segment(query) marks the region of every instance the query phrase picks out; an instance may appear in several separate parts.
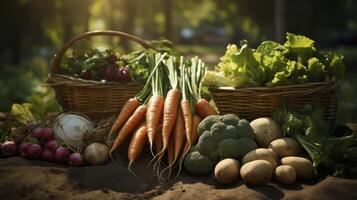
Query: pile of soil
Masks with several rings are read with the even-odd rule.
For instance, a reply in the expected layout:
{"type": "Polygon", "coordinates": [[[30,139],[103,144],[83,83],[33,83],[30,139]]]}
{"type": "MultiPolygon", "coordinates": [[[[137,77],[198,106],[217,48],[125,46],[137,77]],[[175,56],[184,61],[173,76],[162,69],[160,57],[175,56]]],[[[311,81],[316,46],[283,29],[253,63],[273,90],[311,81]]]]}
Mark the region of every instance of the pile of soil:
{"type": "Polygon", "coordinates": [[[104,200],[109,199],[171,199],[175,200],[186,199],[204,200],[211,199],[325,199],[357,199],[357,180],[353,180],[331,177],[327,177],[322,180],[311,182],[298,182],[291,186],[285,186],[274,183],[270,183],[266,186],[258,187],[246,185],[241,181],[234,185],[228,186],[224,186],[217,183],[212,176],[201,177],[197,177],[184,173],[178,178],[162,184],[158,183],[156,178],[153,175],[152,169],[147,167],[148,159],[142,159],[135,163],[134,170],[138,178],[128,172],[127,167],[127,162],[118,160],[116,163],[110,163],[100,166],[70,167],[63,165],[36,160],[28,160],[18,157],[0,159],[0,200],[33,199],[78,199],[95,200],[100,199],[104,200]]]}

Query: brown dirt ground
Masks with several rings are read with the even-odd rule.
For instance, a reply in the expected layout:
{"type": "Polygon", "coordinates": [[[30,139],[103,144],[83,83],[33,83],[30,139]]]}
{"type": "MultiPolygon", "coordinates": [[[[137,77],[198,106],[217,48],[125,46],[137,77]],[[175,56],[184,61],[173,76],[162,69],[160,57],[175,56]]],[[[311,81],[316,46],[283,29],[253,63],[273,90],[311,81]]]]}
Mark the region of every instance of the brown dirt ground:
{"type": "Polygon", "coordinates": [[[18,157],[0,159],[0,200],[33,199],[76,199],[95,200],[100,199],[104,200],[111,199],[171,199],[175,200],[194,199],[198,200],[217,199],[324,199],[357,199],[357,180],[344,179],[332,177],[328,177],[318,182],[298,182],[291,186],[285,186],[273,183],[261,187],[247,186],[241,181],[234,185],[228,187],[220,185],[211,176],[201,177],[197,177],[189,175],[184,172],[179,178],[160,185],[152,174],[152,169],[146,167],[148,160],[142,159],[137,162],[134,169],[139,178],[137,179],[127,171],[126,161],[122,161],[118,158],[116,164],[111,163],[101,166],[88,166],[76,168],[58,164],[35,160],[28,160],[18,157]]]}

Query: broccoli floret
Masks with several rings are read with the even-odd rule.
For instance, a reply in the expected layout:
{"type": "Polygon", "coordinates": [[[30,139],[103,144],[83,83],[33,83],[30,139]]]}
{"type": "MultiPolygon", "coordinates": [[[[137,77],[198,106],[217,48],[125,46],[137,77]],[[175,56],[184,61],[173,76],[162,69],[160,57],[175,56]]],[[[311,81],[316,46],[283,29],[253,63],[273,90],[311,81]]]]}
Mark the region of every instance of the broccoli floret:
{"type": "Polygon", "coordinates": [[[226,138],[233,138],[238,139],[239,137],[238,133],[238,129],[235,127],[237,126],[229,125],[226,127],[226,135],[225,133],[226,138]]]}
{"type": "Polygon", "coordinates": [[[200,152],[194,149],[192,150],[190,150],[190,151],[185,158],[184,162],[184,166],[187,171],[192,174],[199,175],[203,175],[211,173],[213,171],[215,164],[215,163],[206,156],[201,154],[200,152]]]}
{"type": "Polygon", "coordinates": [[[220,157],[220,159],[229,158],[238,158],[240,150],[240,146],[239,145],[238,140],[230,138],[229,138],[221,141],[218,146],[218,150],[220,157]]]}
{"type": "Polygon", "coordinates": [[[238,115],[237,117],[235,114],[227,114],[225,115],[224,115],[220,117],[219,118],[220,121],[227,125],[230,125],[237,126],[237,125],[239,121],[238,115]]]}
{"type": "Polygon", "coordinates": [[[249,152],[255,149],[257,149],[257,145],[254,139],[249,138],[247,137],[243,137],[238,140],[239,151],[237,152],[238,158],[242,158],[249,152]]]}
{"type": "Polygon", "coordinates": [[[202,135],[204,131],[208,131],[212,128],[210,127],[217,122],[218,122],[219,116],[220,115],[212,115],[210,116],[209,116],[202,120],[199,125],[198,130],[198,135],[202,135]]]}
{"type": "Polygon", "coordinates": [[[197,145],[198,149],[202,154],[207,155],[212,152],[216,150],[218,143],[212,136],[212,133],[208,131],[205,131],[199,138],[197,145]]]}
{"type": "Polygon", "coordinates": [[[219,160],[220,156],[218,150],[216,150],[207,155],[211,160],[217,162],[219,160]]]}
{"type": "Polygon", "coordinates": [[[246,137],[254,139],[255,138],[253,130],[250,125],[250,124],[247,120],[243,119],[240,119],[237,128],[239,138],[240,137],[246,137]]]}

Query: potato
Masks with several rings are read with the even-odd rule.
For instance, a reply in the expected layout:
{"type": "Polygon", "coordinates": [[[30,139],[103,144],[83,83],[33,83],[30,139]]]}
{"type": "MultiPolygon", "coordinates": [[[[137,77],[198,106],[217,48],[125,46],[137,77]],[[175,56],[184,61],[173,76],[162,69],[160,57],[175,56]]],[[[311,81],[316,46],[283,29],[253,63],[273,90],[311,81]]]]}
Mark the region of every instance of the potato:
{"type": "Polygon", "coordinates": [[[250,125],[253,130],[259,147],[263,147],[265,148],[274,140],[283,137],[279,125],[271,118],[259,118],[254,120],[250,123],[250,125]]]}
{"type": "Polygon", "coordinates": [[[244,164],[251,161],[256,160],[264,160],[269,161],[272,166],[274,170],[277,166],[278,164],[278,159],[276,154],[272,149],[264,148],[259,148],[249,152],[243,157],[242,162],[244,164]]]}
{"type": "Polygon", "coordinates": [[[295,156],[299,155],[302,149],[300,145],[296,139],[287,137],[285,138],[280,138],[273,141],[269,144],[268,148],[272,148],[279,158],[290,156],[295,156]]]}
{"type": "Polygon", "coordinates": [[[311,161],[305,158],[293,156],[289,156],[289,157],[282,158],[281,161],[282,165],[288,165],[294,168],[296,172],[298,178],[307,179],[312,179],[314,176],[314,169],[312,164],[311,161]]]}
{"type": "Polygon", "coordinates": [[[273,168],[271,164],[268,161],[264,160],[254,160],[243,165],[240,171],[241,176],[244,181],[250,184],[257,185],[262,185],[266,184],[271,180],[273,172],[273,168]]]}
{"type": "Polygon", "coordinates": [[[236,182],[239,178],[240,166],[240,164],[238,160],[228,158],[221,161],[216,165],[214,172],[215,177],[217,181],[223,184],[232,184],[236,182]]]}
{"type": "Polygon", "coordinates": [[[281,165],[276,168],[274,173],[274,177],[276,181],[282,184],[284,184],[288,185],[294,183],[296,179],[296,172],[294,168],[288,165],[281,165]]]}

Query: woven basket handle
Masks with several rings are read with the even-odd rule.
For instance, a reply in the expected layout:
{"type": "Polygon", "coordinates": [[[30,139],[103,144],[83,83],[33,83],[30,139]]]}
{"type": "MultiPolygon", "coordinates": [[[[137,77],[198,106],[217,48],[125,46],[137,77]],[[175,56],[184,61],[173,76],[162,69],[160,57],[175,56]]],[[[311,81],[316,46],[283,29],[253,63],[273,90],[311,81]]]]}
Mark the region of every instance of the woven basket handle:
{"type": "Polygon", "coordinates": [[[58,53],[54,55],[53,62],[51,70],[52,73],[57,73],[60,65],[61,63],[62,58],[67,50],[76,42],[91,36],[101,35],[105,35],[116,36],[129,40],[133,41],[137,43],[146,48],[152,48],[152,46],[142,39],[130,34],[118,31],[104,30],[100,30],[96,31],[92,31],[81,34],[74,37],[64,44],[64,46],[60,49],[58,53]]]}

